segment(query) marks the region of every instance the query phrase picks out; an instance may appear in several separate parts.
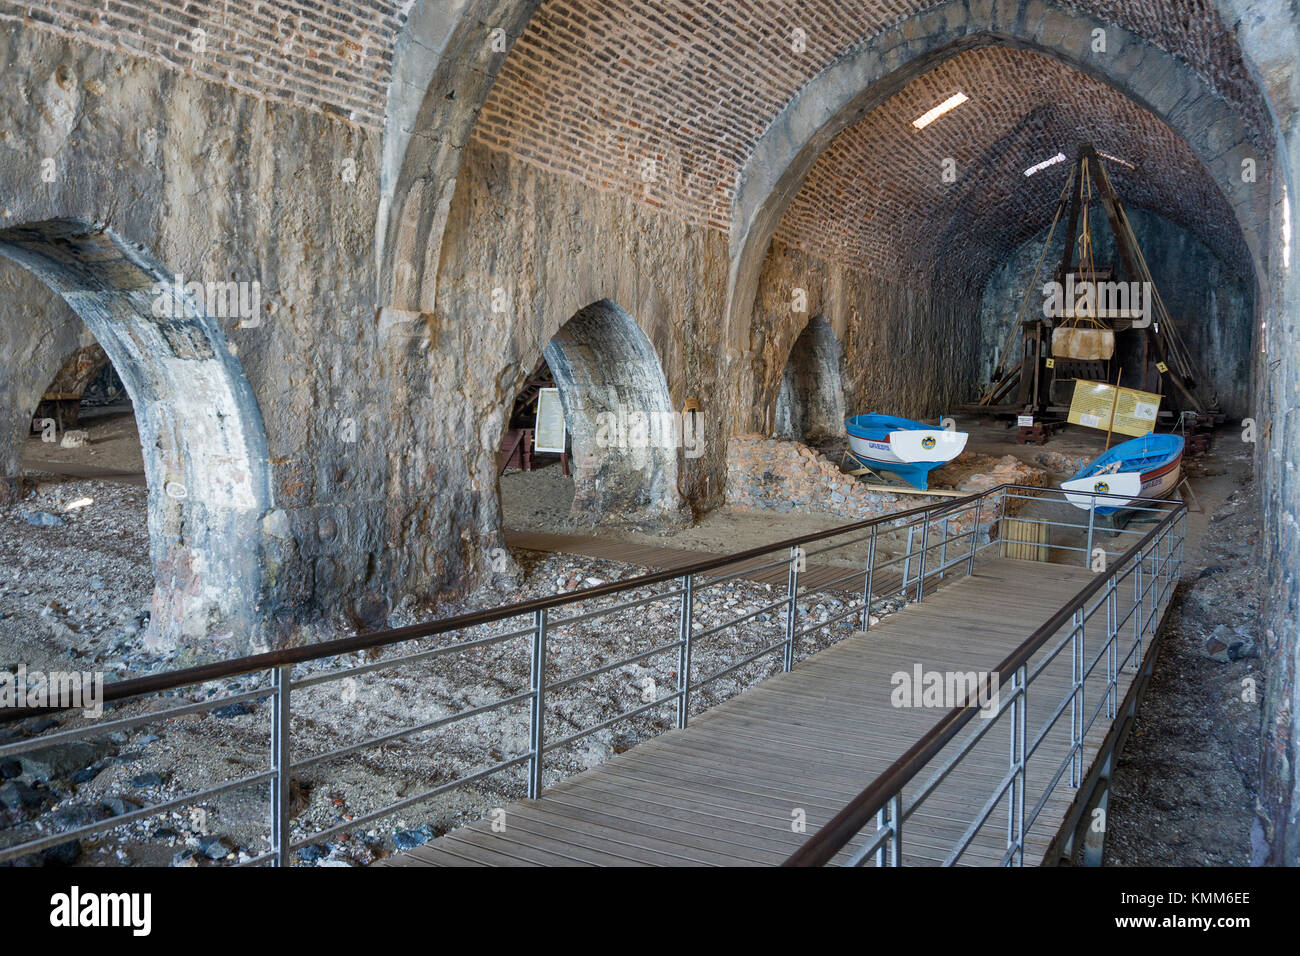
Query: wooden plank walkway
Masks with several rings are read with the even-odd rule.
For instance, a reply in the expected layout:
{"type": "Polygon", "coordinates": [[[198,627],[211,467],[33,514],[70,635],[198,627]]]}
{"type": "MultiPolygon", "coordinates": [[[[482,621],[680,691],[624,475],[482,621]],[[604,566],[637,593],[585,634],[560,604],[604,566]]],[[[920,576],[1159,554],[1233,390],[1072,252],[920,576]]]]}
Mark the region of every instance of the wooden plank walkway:
{"type": "MultiPolygon", "coordinates": [[[[462,827],[427,845],[384,861],[386,865],[777,865],[931,727],[947,708],[891,706],[895,672],[990,670],[1093,578],[1086,568],[996,558],[866,632],[860,632],[692,719],[687,729],[669,731],[545,791],[541,799],[507,806],[505,832],[493,832],[489,819],[462,827]],[[807,834],[794,832],[792,821],[800,810],[807,816],[807,834]]],[[[1008,771],[1009,716],[1003,716],[904,825],[904,864],[940,864],[1008,771]]],[[[1042,812],[1027,834],[1025,863],[1041,862],[1075,798],[1068,775],[1051,785],[1071,739],[1068,707],[1028,761],[1027,812],[1046,794],[1042,812]]],[[[1029,741],[1036,739],[1071,685],[1069,645],[1029,686],[1029,741]]],[[[979,831],[959,864],[996,865],[1006,851],[1006,799],[979,831]]],[[[1091,764],[1110,726],[1104,708],[1088,735],[1084,771],[1091,764]]],[[[1104,658],[1086,684],[1085,709],[1090,715],[1106,684],[1104,658]]],[[[1104,637],[1104,606],[1086,649],[1090,663],[1104,637]]],[[[941,762],[940,758],[904,792],[905,807],[941,762]]],[[[1132,588],[1116,597],[1119,618],[1131,608],[1132,588]]],[[[1116,701],[1117,707],[1135,674],[1132,667],[1123,673],[1116,701]]],[[[959,742],[988,725],[978,718],[965,728],[959,742]]]]}

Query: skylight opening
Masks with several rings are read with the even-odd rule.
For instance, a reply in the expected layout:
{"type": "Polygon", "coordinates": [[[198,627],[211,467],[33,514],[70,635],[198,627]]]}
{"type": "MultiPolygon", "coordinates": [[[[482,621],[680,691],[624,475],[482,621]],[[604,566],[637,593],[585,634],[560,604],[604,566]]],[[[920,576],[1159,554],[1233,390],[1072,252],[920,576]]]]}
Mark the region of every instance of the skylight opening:
{"type": "Polygon", "coordinates": [[[1029,177],[1045,169],[1062,162],[1066,161],[1067,157],[1063,152],[1058,152],[1055,156],[1034,165],[1024,170],[1024,176],[1029,177]]]}
{"type": "Polygon", "coordinates": [[[958,92],[941,103],[914,120],[912,125],[919,130],[924,128],[946,113],[968,101],[969,97],[964,92],[958,92]]]}

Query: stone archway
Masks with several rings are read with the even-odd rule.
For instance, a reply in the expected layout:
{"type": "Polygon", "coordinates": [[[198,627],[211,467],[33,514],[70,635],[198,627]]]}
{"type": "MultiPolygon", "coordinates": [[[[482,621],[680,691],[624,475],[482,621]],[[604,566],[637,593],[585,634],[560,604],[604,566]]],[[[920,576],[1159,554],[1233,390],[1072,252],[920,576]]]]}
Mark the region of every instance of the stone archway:
{"type": "Polygon", "coordinates": [[[1006,45],[1051,56],[1111,86],[1167,124],[1191,146],[1229,202],[1260,276],[1266,267],[1267,192],[1241,182],[1242,159],[1257,161],[1259,181],[1267,179],[1271,150],[1256,148],[1244,122],[1189,65],[1120,26],[1045,0],[1012,0],[1003,4],[949,0],[894,24],[811,80],[781,111],[756,143],[741,172],[731,208],[730,242],[731,252],[724,333],[729,387],[737,403],[753,389],[746,379],[752,360],[749,347],[750,322],[764,262],[780,221],[815,162],[834,138],[913,80],[960,53],[983,46],[1006,45]],[[1104,29],[1108,38],[1107,56],[1093,57],[1088,42],[1094,29],[1104,29]]]}
{"type": "Polygon", "coordinates": [[[677,486],[681,416],[674,412],[662,366],[652,344],[631,315],[610,300],[600,300],[580,310],[558,330],[542,352],[557,385],[572,443],[575,489],[573,520],[589,524],[610,520],[656,525],[680,523],[685,517],[683,500],[677,486]]]}
{"type": "Polygon", "coordinates": [[[804,442],[815,442],[844,435],[845,406],[840,365],[842,348],[828,322],[823,317],[813,317],[792,345],[782,376],[775,407],[773,437],[804,442]]]}
{"type": "MultiPolygon", "coordinates": [[[[72,220],[51,220],[0,230],[0,254],[21,265],[63,299],[89,329],[116,368],[135,407],[149,491],[148,521],[155,581],[150,642],[160,647],[224,634],[238,646],[261,646],[266,578],[261,523],[271,504],[269,469],[261,414],[249,383],[216,321],[148,254],[101,225],[72,220]]],[[[9,475],[10,486],[18,485],[18,475],[9,475]]]]}

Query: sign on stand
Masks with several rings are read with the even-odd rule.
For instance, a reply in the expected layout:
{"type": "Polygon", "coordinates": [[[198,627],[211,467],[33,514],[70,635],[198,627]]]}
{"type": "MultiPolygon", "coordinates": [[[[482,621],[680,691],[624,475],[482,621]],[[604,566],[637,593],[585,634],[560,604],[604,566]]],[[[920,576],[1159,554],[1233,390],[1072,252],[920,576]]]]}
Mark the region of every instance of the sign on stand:
{"type": "Polygon", "coordinates": [[[566,451],[566,427],[558,388],[543,388],[539,391],[534,443],[535,451],[562,454],[566,451]]]}
{"type": "Polygon", "coordinates": [[[1106,383],[1077,380],[1068,417],[1068,422],[1088,427],[1138,437],[1154,432],[1161,401],[1161,395],[1111,385],[1106,383]]]}

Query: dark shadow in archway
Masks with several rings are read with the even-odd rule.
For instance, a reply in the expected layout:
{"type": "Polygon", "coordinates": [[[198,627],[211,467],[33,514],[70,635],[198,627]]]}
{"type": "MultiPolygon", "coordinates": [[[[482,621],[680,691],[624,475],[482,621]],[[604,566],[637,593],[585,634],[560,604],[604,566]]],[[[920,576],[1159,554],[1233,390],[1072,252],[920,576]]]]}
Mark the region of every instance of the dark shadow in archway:
{"type": "Polygon", "coordinates": [[[269,467],[261,415],[251,388],[217,321],[151,256],[104,227],[74,220],[50,220],[0,231],[0,254],[23,266],[64,299],[88,327],[119,374],[135,410],[149,491],[149,529],[155,580],[150,642],[159,647],[224,634],[238,647],[260,646],[266,594],[261,521],[271,502],[269,467]]]}
{"type": "Polygon", "coordinates": [[[792,346],[782,377],[776,405],[773,438],[816,443],[844,435],[844,401],[841,372],[842,347],[826,320],[820,316],[809,321],[792,346]]]}

